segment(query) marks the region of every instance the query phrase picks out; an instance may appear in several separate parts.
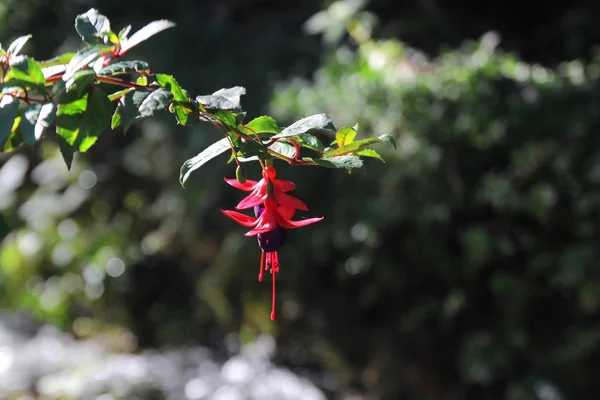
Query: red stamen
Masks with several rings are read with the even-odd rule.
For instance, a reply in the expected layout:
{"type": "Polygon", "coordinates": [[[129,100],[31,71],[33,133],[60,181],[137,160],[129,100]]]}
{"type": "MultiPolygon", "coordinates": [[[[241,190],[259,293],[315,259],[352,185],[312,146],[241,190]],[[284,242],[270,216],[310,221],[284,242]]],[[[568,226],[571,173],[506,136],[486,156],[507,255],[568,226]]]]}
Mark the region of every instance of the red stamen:
{"type": "Polygon", "coordinates": [[[263,278],[263,270],[265,269],[264,265],[265,261],[265,253],[263,250],[261,253],[261,260],[259,273],[258,278],[259,282],[262,282],[263,278]]]}
{"type": "MultiPolygon", "coordinates": [[[[271,268],[272,280],[272,303],[271,320],[275,320],[275,314],[276,294],[276,271],[272,264],[271,268]]],[[[274,253],[275,255],[278,253],[274,253]]]]}
{"type": "Polygon", "coordinates": [[[277,250],[276,252],[273,252],[272,262],[272,266],[275,270],[275,272],[279,272],[278,254],[277,250]]]}
{"type": "Polygon", "coordinates": [[[272,281],[272,303],[271,320],[275,320],[276,297],[276,273],[279,272],[278,253],[276,250],[275,252],[271,252],[267,253],[269,257],[269,262],[271,267],[272,281]]]}

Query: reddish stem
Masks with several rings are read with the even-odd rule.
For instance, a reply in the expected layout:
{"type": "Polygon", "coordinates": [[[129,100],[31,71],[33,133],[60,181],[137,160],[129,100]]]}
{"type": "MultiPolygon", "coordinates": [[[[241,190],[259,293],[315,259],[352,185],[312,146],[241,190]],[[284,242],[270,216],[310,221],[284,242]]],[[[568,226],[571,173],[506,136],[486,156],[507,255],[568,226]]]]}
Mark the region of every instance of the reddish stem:
{"type": "Polygon", "coordinates": [[[0,79],[0,83],[3,83],[4,81],[4,79],[8,71],[8,66],[6,62],[2,62],[0,63],[0,67],[2,70],[2,78],[0,79]]]}
{"type": "Polygon", "coordinates": [[[122,79],[105,76],[97,76],[96,79],[100,82],[112,84],[131,88],[148,88],[148,86],[139,85],[135,83],[122,80],[122,79]]]}
{"type": "Polygon", "coordinates": [[[64,73],[59,75],[54,75],[47,78],[45,80],[46,83],[50,83],[55,82],[61,80],[64,73]]]}
{"type": "Polygon", "coordinates": [[[295,140],[291,140],[291,141],[294,146],[295,150],[295,154],[292,158],[293,160],[297,160],[300,154],[300,147],[296,141],[295,140]]]}
{"type": "Polygon", "coordinates": [[[269,142],[265,144],[265,147],[269,147],[280,139],[281,138],[274,138],[269,141],[269,142]]]}

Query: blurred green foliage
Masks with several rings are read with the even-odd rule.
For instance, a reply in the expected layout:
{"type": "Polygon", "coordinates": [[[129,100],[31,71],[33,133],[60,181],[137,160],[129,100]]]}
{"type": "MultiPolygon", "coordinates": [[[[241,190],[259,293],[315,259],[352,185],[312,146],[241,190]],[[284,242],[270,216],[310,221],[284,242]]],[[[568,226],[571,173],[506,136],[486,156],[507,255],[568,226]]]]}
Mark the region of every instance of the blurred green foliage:
{"type": "MultiPolygon", "coordinates": [[[[490,33],[475,43],[468,43],[431,61],[395,40],[365,40],[356,52],[341,45],[311,80],[296,79],[276,89],[271,110],[280,119],[323,110],[341,124],[358,119],[361,129],[373,134],[392,133],[398,135],[399,155],[385,166],[372,163],[361,178],[360,191],[354,191],[347,204],[336,204],[336,210],[345,209],[345,216],[328,220],[337,231],[329,247],[337,250],[323,265],[338,265],[334,280],[345,295],[332,305],[326,318],[331,341],[346,355],[362,362],[363,369],[375,364],[370,382],[363,371],[361,383],[387,399],[409,392],[412,398],[556,398],[543,396],[544,389],[557,398],[592,398],[598,389],[593,377],[598,357],[598,275],[598,190],[600,69],[597,60],[587,64],[575,61],[562,63],[555,71],[527,63],[496,49],[498,38],[490,33]],[[344,336],[347,325],[366,328],[344,336]],[[356,342],[370,344],[357,351],[356,342]]],[[[331,184],[327,198],[349,187],[331,184]]]]}
{"type": "MultiPolygon", "coordinates": [[[[564,62],[552,69],[529,63],[497,49],[498,39],[493,33],[431,59],[394,39],[371,40],[365,19],[350,27],[360,46],[339,40],[310,79],[305,74],[318,55],[319,45],[296,34],[286,37],[278,25],[208,24],[207,31],[179,21],[192,18],[193,2],[185,2],[178,15],[151,15],[177,20],[183,40],[173,41],[173,54],[139,56],[172,72],[185,87],[200,93],[238,84],[248,87],[247,109],[257,116],[274,80],[283,81],[273,91],[268,112],[290,121],[315,112],[328,112],[338,127],[360,122],[360,132],[370,135],[395,134],[399,150],[385,153],[386,164],[368,160],[364,174],[282,167],[278,175],[297,182],[296,195],[305,200],[314,215],[324,215],[326,220],[301,232],[291,232],[288,245],[282,250],[279,294],[281,311],[276,325],[268,320],[270,288],[255,281],[260,254],[255,242],[218,212],[240,201],[221,179],[234,176],[234,167],[212,162],[182,190],[177,181],[179,165],[218,137],[206,128],[173,129],[161,120],[143,121],[124,138],[104,137],[86,157],[77,157],[72,171],[66,172],[54,148],[41,148],[38,154],[18,154],[5,162],[0,172],[3,241],[0,247],[0,300],[3,307],[28,310],[84,337],[118,325],[134,331],[141,346],[166,346],[194,341],[219,347],[229,332],[246,341],[265,331],[276,336],[279,348],[277,361],[311,376],[322,387],[332,392],[347,388],[377,399],[594,399],[600,391],[596,375],[600,359],[600,291],[599,260],[600,61],[564,62]],[[190,51],[189,43],[194,43],[193,56],[212,55],[200,68],[214,73],[214,82],[195,82],[196,71],[179,64],[176,54],[190,51]],[[223,41],[231,40],[242,55],[207,38],[222,34],[223,41]],[[84,317],[95,322],[78,332],[84,317]],[[284,78],[297,70],[306,77],[284,78]],[[297,65],[296,57],[309,61],[297,65]]],[[[247,171],[250,179],[259,171],[247,171]]]]}

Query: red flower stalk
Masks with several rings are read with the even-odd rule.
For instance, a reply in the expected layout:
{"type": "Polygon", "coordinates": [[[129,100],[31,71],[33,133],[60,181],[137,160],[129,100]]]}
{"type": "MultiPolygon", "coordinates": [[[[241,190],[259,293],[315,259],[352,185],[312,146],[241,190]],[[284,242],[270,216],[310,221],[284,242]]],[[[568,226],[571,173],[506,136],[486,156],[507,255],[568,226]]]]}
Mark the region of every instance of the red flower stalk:
{"type": "Polygon", "coordinates": [[[259,182],[248,180],[244,183],[240,183],[235,179],[224,179],[227,183],[234,187],[251,193],[236,206],[237,209],[247,209],[253,207],[255,218],[235,211],[227,210],[220,210],[225,214],[241,225],[254,228],[244,235],[249,236],[257,236],[259,246],[262,251],[258,280],[262,282],[264,270],[269,270],[272,276],[273,292],[271,319],[275,319],[276,287],[276,280],[275,275],[279,270],[278,251],[285,242],[285,230],[304,226],[315,223],[323,219],[323,217],[295,221],[291,221],[296,209],[308,210],[305,204],[300,200],[285,193],[295,188],[295,184],[289,181],[275,179],[276,173],[274,167],[267,167],[262,172],[263,178],[259,182]]]}

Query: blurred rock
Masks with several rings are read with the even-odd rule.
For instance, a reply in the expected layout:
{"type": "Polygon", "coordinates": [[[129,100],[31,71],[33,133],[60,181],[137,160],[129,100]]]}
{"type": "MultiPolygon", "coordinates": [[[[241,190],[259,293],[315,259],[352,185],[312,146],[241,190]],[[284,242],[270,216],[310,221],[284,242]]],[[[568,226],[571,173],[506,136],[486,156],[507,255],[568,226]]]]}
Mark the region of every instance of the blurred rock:
{"type": "Polygon", "coordinates": [[[109,345],[100,338],[81,341],[48,325],[35,329],[21,316],[14,314],[0,316],[0,397],[5,398],[27,393],[35,393],[52,398],[95,399],[114,399],[160,398],[169,399],[237,399],[318,400],[325,399],[325,395],[307,380],[274,365],[269,361],[275,349],[275,341],[269,337],[261,337],[253,344],[243,347],[239,352],[224,363],[217,361],[210,350],[200,347],[177,348],[164,351],[144,351],[139,354],[119,353],[111,351],[109,345]]]}

